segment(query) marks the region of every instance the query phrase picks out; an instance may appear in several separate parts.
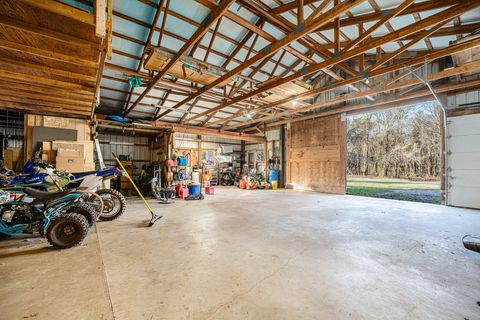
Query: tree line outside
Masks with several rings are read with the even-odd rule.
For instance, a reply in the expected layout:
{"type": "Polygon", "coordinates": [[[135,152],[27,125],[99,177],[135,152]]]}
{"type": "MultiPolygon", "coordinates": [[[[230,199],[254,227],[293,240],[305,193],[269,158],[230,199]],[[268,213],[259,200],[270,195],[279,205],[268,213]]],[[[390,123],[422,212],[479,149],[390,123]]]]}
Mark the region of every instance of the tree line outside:
{"type": "Polygon", "coordinates": [[[438,106],[432,103],[411,107],[397,108],[384,111],[349,117],[347,125],[347,175],[389,178],[399,178],[413,180],[438,180],[441,174],[441,112],[438,106]]]}

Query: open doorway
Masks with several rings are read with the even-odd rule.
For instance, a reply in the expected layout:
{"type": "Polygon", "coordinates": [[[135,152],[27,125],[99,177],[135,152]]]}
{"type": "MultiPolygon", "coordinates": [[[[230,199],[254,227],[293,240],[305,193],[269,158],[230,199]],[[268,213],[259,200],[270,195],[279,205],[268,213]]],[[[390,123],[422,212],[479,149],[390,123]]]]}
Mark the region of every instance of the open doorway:
{"type": "Polygon", "coordinates": [[[347,185],[347,194],[401,200],[431,203],[441,203],[441,168],[442,164],[441,153],[441,110],[433,103],[397,108],[378,112],[349,116],[347,120],[347,155],[346,159],[347,185]]]}

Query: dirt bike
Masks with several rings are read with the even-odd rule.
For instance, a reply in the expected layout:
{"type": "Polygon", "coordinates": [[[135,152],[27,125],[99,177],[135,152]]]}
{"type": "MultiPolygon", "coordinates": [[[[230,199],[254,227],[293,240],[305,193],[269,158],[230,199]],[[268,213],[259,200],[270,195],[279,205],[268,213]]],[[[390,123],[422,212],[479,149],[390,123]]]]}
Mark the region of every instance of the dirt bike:
{"type": "Polygon", "coordinates": [[[56,248],[64,249],[79,245],[83,242],[88,233],[90,226],[94,224],[96,217],[95,210],[89,204],[78,202],[82,194],[75,190],[71,190],[54,192],[45,192],[29,188],[25,188],[18,191],[17,198],[0,206],[0,234],[13,237],[16,237],[37,232],[41,235],[46,237],[49,243],[56,248]]]}
{"type": "Polygon", "coordinates": [[[122,170],[115,168],[103,169],[105,170],[84,172],[70,174],[70,182],[65,188],[74,188],[85,193],[82,197],[82,200],[97,208],[98,218],[103,221],[110,221],[119,218],[125,211],[126,205],[126,201],[123,195],[115,189],[101,189],[102,183],[113,178],[123,174],[122,170]]]}
{"type": "Polygon", "coordinates": [[[34,163],[29,160],[23,166],[22,174],[15,174],[13,171],[9,170],[0,175],[0,187],[30,187],[44,191],[51,190],[49,191],[59,190],[70,182],[67,171],[58,171],[51,165],[38,161],[34,163]]]}

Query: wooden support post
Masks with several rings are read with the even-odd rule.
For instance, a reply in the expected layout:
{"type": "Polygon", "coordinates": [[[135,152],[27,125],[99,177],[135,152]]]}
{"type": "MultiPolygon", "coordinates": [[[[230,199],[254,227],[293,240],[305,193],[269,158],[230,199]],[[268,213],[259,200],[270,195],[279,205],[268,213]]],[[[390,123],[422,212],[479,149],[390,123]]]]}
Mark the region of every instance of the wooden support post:
{"type": "Polygon", "coordinates": [[[113,5],[112,0],[108,0],[107,4],[108,14],[108,29],[107,48],[107,56],[108,60],[111,60],[112,56],[112,43],[113,23],[113,5]]]}
{"type": "Polygon", "coordinates": [[[106,33],[106,11],[107,7],[106,0],[95,0],[94,4],[95,6],[94,10],[95,12],[95,26],[96,36],[101,38],[105,37],[106,33]]]}
{"type": "MultiPolygon", "coordinates": [[[[338,16],[334,21],[334,37],[335,53],[341,52],[340,51],[340,19],[338,16]]],[[[334,0],[334,6],[336,6],[340,3],[339,2],[338,0],[334,0]]]]}
{"type": "Polygon", "coordinates": [[[198,147],[197,165],[201,165],[203,160],[202,155],[202,137],[201,135],[197,135],[198,147]]]}
{"type": "Polygon", "coordinates": [[[265,171],[265,181],[267,181],[268,177],[268,141],[266,137],[266,125],[264,122],[263,131],[265,137],[264,148],[264,153],[265,171]]]}
{"type": "Polygon", "coordinates": [[[304,21],[304,1],[302,0],[297,0],[297,25],[299,25],[303,23],[304,21]]]}

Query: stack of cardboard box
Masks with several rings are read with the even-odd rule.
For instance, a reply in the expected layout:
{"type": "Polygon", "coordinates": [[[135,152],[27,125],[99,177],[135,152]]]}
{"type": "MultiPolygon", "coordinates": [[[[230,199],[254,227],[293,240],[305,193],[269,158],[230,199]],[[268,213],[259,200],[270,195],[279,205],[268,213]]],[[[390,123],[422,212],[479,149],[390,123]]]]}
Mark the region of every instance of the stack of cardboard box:
{"type": "Polygon", "coordinates": [[[49,142],[43,142],[42,149],[42,160],[48,163],[55,165],[58,170],[66,170],[70,172],[78,172],[95,170],[95,166],[93,156],[93,141],[87,141],[75,142],[73,141],[53,141],[49,142]]]}

